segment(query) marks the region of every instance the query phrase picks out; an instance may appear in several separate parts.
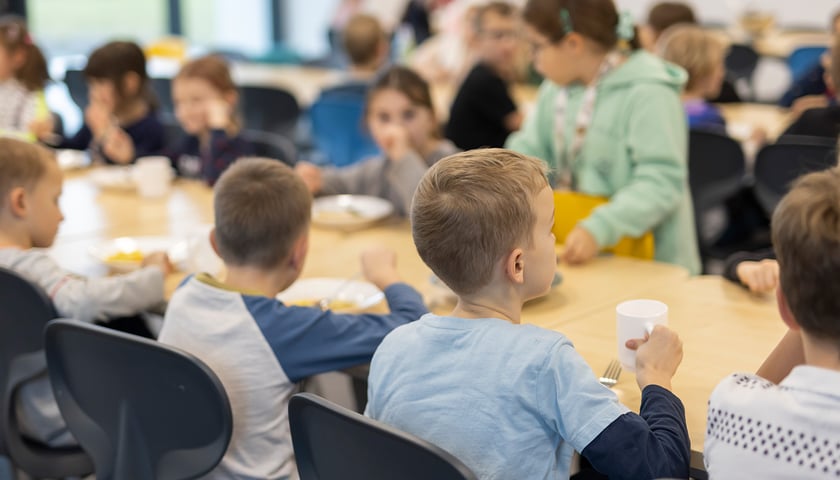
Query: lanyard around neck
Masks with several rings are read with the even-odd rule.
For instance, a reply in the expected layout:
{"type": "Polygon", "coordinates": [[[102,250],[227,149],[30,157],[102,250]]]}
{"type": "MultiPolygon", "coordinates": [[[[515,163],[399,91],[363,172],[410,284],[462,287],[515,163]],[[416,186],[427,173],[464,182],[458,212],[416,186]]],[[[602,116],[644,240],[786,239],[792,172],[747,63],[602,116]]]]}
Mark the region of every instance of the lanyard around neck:
{"type": "Polygon", "coordinates": [[[561,88],[557,94],[555,106],[555,128],[557,163],[557,187],[564,189],[575,189],[573,172],[576,161],[584,142],[588,130],[593,120],[598,85],[603,78],[620,64],[623,58],[618,51],[608,53],[602,62],[595,78],[586,88],[576,117],[572,141],[567,143],[566,134],[566,116],[568,108],[569,98],[568,86],[561,88]]]}

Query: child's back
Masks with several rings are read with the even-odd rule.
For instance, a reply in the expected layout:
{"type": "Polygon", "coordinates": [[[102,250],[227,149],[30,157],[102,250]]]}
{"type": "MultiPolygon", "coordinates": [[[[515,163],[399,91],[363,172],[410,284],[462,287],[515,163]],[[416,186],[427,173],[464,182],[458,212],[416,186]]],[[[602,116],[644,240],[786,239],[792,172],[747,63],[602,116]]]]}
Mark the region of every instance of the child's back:
{"type": "Polygon", "coordinates": [[[427,312],[419,294],[409,286],[399,282],[393,266],[394,258],[381,252],[363,255],[362,269],[368,279],[384,291],[392,314],[339,314],[314,307],[287,306],[274,297],[298,277],[306,254],[311,200],[305,186],[292,170],[277,161],[244,159],[232,165],[216,183],[214,244],[225,262],[228,272],[223,282],[204,274],[189,278],[172,296],[159,340],[191,352],[211,367],[225,387],[233,414],[233,437],[224,457],[211,478],[297,478],[286,411],[289,398],[297,389],[297,383],[312,375],[367,363],[384,336],[398,326],[415,320],[427,312]]]}

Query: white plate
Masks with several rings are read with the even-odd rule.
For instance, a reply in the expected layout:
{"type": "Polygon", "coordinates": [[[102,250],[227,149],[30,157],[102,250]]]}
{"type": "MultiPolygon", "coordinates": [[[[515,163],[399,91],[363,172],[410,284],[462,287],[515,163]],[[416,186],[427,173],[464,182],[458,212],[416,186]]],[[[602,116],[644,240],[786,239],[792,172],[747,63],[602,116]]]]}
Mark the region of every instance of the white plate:
{"type": "Polygon", "coordinates": [[[174,266],[181,271],[187,271],[187,262],[189,255],[189,245],[187,241],[181,241],[172,237],[139,236],[141,237],[121,237],[102,242],[89,248],[89,254],[115,271],[124,272],[134,270],[140,267],[142,261],[124,260],[115,260],[110,257],[120,253],[140,252],[143,256],[153,252],[162,251],[166,252],[174,266]]]}
{"type": "Polygon", "coordinates": [[[348,228],[356,228],[368,225],[391,215],[394,209],[391,203],[378,197],[355,195],[338,195],[316,198],[313,203],[312,212],[312,222],[317,225],[329,227],[348,228]]]}
{"type": "Polygon", "coordinates": [[[313,306],[322,298],[334,297],[334,302],[348,302],[354,305],[346,306],[337,305],[334,310],[357,311],[364,310],[375,305],[384,299],[384,293],[371,283],[363,281],[348,281],[342,278],[310,278],[298,280],[287,289],[277,295],[277,299],[288,305],[313,306]]]}
{"type": "Polygon", "coordinates": [[[83,168],[90,164],[90,158],[88,153],[84,151],[78,150],[65,149],[56,151],[56,160],[59,166],[63,170],[73,170],[83,168]]]}
{"type": "Polygon", "coordinates": [[[135,183],[132,177],[132,166],[104,166],[92,170],[89,176],[90,180],[100,188],[127,191],[135,189],[135,183]]]}

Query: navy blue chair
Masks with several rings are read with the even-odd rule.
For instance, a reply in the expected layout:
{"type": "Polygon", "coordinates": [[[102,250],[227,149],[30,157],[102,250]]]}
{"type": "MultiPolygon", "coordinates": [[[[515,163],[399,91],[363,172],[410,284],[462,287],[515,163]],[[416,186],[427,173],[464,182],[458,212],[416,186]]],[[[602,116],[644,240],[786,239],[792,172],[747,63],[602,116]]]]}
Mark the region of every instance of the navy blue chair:
{"type": "Polygon", "coordinates": [[[223,457],[232,434],[232,416],[228,399],[221,383],[212,371],[198,359],[179,350],[151,340],[101,327],[74,321],[54,320],[45,329],[45,346],[50,379],[61,411],[71,432],[93,459],[98,480],[156,479],[161,480],[197,478],[211,471],[223,457]]]}
{"type": "Polygon", "coordinates": [[[789,190],[793,182],[799,177],[805,174],[830,168],[837,165],[835,140],[819,137],[795,136],[782,136],[777,143],[765,146],[758,152],[754,168],[754,190],[757,200],[768,216],[772,217],[773,211],[781,199],[789,190]]]}
{"type": "Polygon", "coordinates": [[[289,420],[297,465],[301,480],[337,480],[353,479],[382,480],[399,478],[405,480],[425,479],[448,480],[473,480],[478,479],[461,461],[439,447],[416,437],[337,405],[307,392],[292,396],[289,406],[289,420]]]}
{"type": "Polygon", "coordinates": [[[14,467],[36,478],[55,478],[86,475],[93,471],[93,465],[89,456],[79,448],[51,448],[28,439],[21,433],[16,414],[15,404],[19,390],[26,383],[46,375],[47,365],[44,350],[43,330],[46,324],[57,316],[51,301],[42,290],[9,270],[0,267],[0,390],[0,455],[8,457],[14,467]]]}
{"type": "Polygon", "coordinates": [[[244,86],[240,88],[241,109],[244,117],[244,129],[255,130],[284,135],[288,138],[294,138],[298,120],[301,114],[301,110],[296,98],[288,91],[276,87],[244,86]]]}
{"type": "Polygon", "coordinates": [[[296,148],[293,142],[283,135],[255,130],[243,130],[240,135],[251,145],[253,155],[280,160],[288,165],[294,165],[296,161],[296,148]]]}
{"type": "Polygon", "coordinates": [[[64,82],[68,90],[70,96],[74,103],[82,110],[88,105],[88,90],[87,83],[82,70],[76,69],[67,69],[65,72],[64,82]]]}
{"type": "Polygon", "coordinates": [[[364,124],[365,100],[365,91],[357,86],[326,90],[310,107],[309,114],[312,130],[312,135],[317,149],[326,156],[329,164],[336,166],[346,166],[357,162],[367,157],[379,154],[380,150],[371,137],[364,124]]]}
{"type": "Polygon", "coordinates": [[[736,44],[732,44],[725,59],[725,65],[728,79],[734,83],[745,82],[749,89],[749,93],[751,97],[755,97],[755,90],[752,78],[759,61],[759,55],[750,45],[736,44]]]}

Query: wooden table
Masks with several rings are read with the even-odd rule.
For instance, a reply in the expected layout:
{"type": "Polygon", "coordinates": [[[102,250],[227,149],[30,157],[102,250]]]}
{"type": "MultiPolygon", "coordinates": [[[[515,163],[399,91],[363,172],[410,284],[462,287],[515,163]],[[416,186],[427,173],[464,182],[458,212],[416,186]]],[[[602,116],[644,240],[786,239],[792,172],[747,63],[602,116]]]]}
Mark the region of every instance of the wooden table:
{"type": "Polygon", "coordinates": [[[730,29],[718,29],[710,29],[724,44],[746,44],[751,45],[759,55],[780,59],[786,59],[796,48],[811,46],[830,46],[833,37],[826,31],[812,31],[773,29],[762,35],[750,37],[744,32],[734,31],[730,29]]]}
{"type": "MultiPolygon", "coordinates": [[[[610,360],[616,357],[614,308],[617,303],[630,298],[656,298],[670,305],[670,322],[684,340],[685,359],[674,381],[674,390],[686,403],[690,431],[696,450],[703,444],[707,397],[720,379],[735,370],[754,371],[785,330],[770,297],[756,297],[718,277],[690,277],[683,268],[672,265],[615,257],[600,257],[584,267],[560,266],[564,281],[543,298],[529,302],[523,310],[522,322],[558,330],[568,335],[595,372],[600,374],[610,360]]],[[[200,182],[178,179],[168,197],[152,200],[140,198],[133,193],[101,190],[91,183],[85,171],[67,174],[61,205],[67,218],[62,225],[52,253],[65,267],[86,275],[106,274],[106,269],[86,253],[88,247],[95,242],[122,236],[159,235],[184,236],[212,222],[212,191],[200,182]]],[[[349,232],[311,227],[309,252],[302,277],[348,277],[359,271],[358,255],[374,243],[394,248],[398,254],[398,269],[403,278],[427,296],[435,292],[430,280],[431,273],[416,253],[406,220],[395,219],[361,231],[349,232]]],[[[638,410],[640,395],[632,374],[624,373],[615,389],[622,401],[638,410]]],[[[167,278],[167,290],[171,292],[183,276],[181,272],[167,278]]],[[[451,306],[441,304],[435,310],[445,314],[451,306]]]]}
{"type": "Polygon", "coordinates": [[[760,127],[765,130],[769,141],[775,141],[791,123],[793,119],[789,109],[772,105],[752,103],[731,103],[729,104],[718,104],[722,115],[726,119],[729,135],[741,141],[747,140],[753,128],[760,127]]]}

